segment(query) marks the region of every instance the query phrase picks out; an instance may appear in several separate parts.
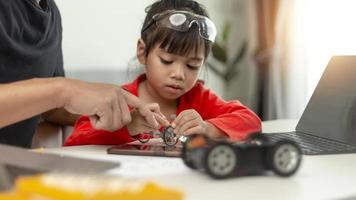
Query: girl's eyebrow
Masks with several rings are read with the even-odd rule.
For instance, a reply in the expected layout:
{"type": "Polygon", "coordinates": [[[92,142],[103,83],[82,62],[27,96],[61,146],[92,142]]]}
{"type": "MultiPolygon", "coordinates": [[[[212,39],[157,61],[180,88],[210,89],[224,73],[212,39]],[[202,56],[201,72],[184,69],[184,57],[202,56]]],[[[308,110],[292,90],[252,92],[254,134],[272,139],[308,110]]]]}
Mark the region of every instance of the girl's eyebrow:
{"type": "Polygon", "coordinates": [[[188,57],[189,60],[198,61],[199,62],[203,60],[203,58],[199,57],[188,57]]]}

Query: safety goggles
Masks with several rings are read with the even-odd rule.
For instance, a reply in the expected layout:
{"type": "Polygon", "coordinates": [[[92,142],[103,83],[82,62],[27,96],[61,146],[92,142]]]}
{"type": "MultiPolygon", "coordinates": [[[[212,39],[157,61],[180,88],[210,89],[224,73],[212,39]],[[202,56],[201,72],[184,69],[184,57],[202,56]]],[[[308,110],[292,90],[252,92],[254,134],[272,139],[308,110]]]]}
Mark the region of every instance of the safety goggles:
{"type": "Polygon", "coordinates": [[[157,26],[169,28],[178,31],[183,32],[187,32],[191,28],[194,23],[199,27],[199,33],[201,37],[214,43],[217,31],[214,23],[207,17],[193,13],[188,11],[176,10],[168,10],[161,13],[155,14],[150,22],[143,28],[142,32],[146,31],[154,22],[157,26]]]}

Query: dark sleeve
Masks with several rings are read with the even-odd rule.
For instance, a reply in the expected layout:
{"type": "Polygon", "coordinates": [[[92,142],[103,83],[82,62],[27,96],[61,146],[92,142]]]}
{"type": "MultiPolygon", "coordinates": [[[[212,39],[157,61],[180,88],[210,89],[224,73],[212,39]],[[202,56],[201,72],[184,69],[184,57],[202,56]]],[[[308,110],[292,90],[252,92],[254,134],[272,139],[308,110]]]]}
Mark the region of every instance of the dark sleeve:
{"type": "Polygon", "coordinates": [[[63,66],[58,66],[55,70],[53,77],[65,77],[65,72],[63,66]]]}
{"type": "Polygon", "coordinates": [[[60,39],[59,46],[59,50],[57,53],[57,64],[54,72],[53,77],[59,77],[57,76],[64,77],[65,77],[64,64],[63,59],[62,40],[62,34],[63,32],[61,15],[59,10],[54,0],[53,0],[49,3],[51,3],[52,11],[53,13],[56,17],[57,22],[56,25],[58,27],[59,35],[59,41],[60,39]]]}

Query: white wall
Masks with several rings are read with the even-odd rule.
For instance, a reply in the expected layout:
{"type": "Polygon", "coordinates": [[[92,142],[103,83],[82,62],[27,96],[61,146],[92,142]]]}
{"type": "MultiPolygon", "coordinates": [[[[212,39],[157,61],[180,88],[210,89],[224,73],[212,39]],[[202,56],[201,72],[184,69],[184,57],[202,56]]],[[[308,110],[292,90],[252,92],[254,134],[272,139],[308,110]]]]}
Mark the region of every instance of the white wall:
{"type": "Polygon", "coordinates": [[[91,69],[95,69],[99,67],[113,69],[126,67],[128,62],[135,54],[136,46],[136,42],[139,36],[139,32],[145,16],[144,8],[152,2],[152,0],[132,0],[128,1],[114,0],[103,0],[99,1],[93,0],[55,0],[62,14],[63,34],[63,45],[64,59],[66,68],[71,70],[76,69],[82,70],[91,69]]]}
{"type": "MultiPolygon", "coordinates": [[[[111,69],[126,68],[129,61],[135,55],[136,43],[145,15],[144,8],[155,0],[132,0],[128,1],[114,0],[55,0],[62,14],[63,32],[63,47],[65,66],[67,70],[82,70],[102,68],[111,69]]],[[[238,1],[234,0],[223,0],[219,1],[213,0],[203,0],[199,2],[206,6],[212,18],[216,23],[219,30],[226,18],[232,18],[235,20],[241,20],[236,11],[242,2],[247,2],[243,0],[238,1]]]]}

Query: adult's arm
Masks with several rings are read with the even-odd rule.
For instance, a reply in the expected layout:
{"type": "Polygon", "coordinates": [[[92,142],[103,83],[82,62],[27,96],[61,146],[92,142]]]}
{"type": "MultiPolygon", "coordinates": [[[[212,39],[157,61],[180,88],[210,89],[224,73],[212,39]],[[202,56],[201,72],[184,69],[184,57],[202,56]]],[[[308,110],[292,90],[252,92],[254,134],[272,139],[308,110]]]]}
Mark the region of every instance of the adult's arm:
{"type": "Polygon", "coordinates": [[[42,114],[42,118],[46,121],[59,125],[66,126],[73,126],[78,119],[79,119],[80,115],[70,113],[63,108],[58,108],[46,112],[42,114]]]}
{"type": "Polygon", "coordinates": [[[98,129],[113,130],[120,128],[131,121],[131,117],[128,108],[128,104],[121,88],[114,85],[109,84],[91,83],[82,81],[63,78],[38,78],[6,84],[0,84],[0,128],[55,108],[65,108],[68,112],[76,114],[89,115],[93,126],[98,129]]]}

